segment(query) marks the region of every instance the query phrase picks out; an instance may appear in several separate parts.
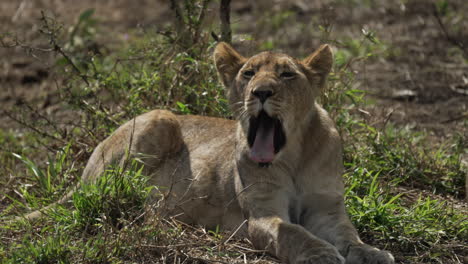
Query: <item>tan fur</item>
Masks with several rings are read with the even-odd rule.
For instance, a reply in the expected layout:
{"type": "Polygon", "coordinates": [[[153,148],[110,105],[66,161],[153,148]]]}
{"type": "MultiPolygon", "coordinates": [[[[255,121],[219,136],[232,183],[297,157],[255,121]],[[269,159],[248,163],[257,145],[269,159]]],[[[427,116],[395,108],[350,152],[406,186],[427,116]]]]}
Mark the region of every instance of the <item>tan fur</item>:
{"type": "Polygon", "coordinates": [[[346,263],[394,263],[393,258],[389,253],[376,249],[361,242],[345,211],[343,196],[344,189],[341,176],[343,170],[340,137],[328,113],[314,101],[324,84],[333,62],[330,46],[324,45],[302,62],[284,54],[264,52],[249,58],[242,57],[229,44],[221,43],[215,48],[214,59],[221,80],[227,89],[228,97],[237,121],[201,116],[177,116],[167,111],[155,110],[137,117],[126,123],[98,146],[91,157],[83,175],[83,180],[90,181],[100,176],[107,165],[123,163],[126,149],[144,162],[146,171],[151,177],[151,184],[156,185],[165,196],[166,208],[183,221],[213,228],[218,225],[225,229],[233,230],[242,225],[238,234],[248,236],[257,248],[266,249],[285,263],[346,263]],[[250,116],[257,116],[262,107],[270,116],[278,118],[282,122],[287,141],[268,168],[261,167],[248,157],[249,149],[247,138],[250,116]],[[263,104],[252,94],[256,91],[269,91],[273,94],[263,104]],[[248,70],[254,71],[256,75],[247,78],[242,74],[248,70]],[[282,72],[293,72],[294,78],[282,77],[282,72]]]}

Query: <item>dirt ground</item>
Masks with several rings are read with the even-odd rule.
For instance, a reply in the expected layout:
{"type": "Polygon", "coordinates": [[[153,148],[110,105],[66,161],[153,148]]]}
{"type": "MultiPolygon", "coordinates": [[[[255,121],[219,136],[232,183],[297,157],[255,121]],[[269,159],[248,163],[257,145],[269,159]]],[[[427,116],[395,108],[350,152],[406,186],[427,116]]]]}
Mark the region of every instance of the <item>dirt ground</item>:
{"type": "MultiPolygon", "coordinates": [[[[296,13],[299,19],[306,20],[312,17],[327,18],[333,26],[332,34],[336,36],[359,36],[363,27],[374,30],[378,38],[398,54],[382,59],[368,61],[356,69],[361,89],[367,90],[376,103],[367,109],[377,122],[388,119],[399,125],[429,132],[437,142],[453,137],[457,133],[466,137],[467,104],[468,68],[466,61],[468,50],[468,20],[460,22],[463,17],[456,16],[446,23],[449,32],[451,24],[456,24],[461,30],[449,33],[460,45],[464,45],[464,52],[448,39],[441,28],[434,13],[434,7],[432,1],[382,1],[371,6],[349,4],[353,1],[330,1],[320,0],[309,4],[305,1],[273,1],[273,5],[269,6],[271,10],[286,9],[296,13]]],[[[55,16],[66,25],[74,25],[80,13],[89,8],[95,9],[102,36],[97,41],[107,46],[121,42],[126,33],[133,30],[158,28],[165,24],[170,23],[171,15],[167,1],[153,1],[143,0],[138,2],[121,0],[94,1],[88,0],[79,1],[65,0],[23,0],[21,1],[2,1],[0,12],[0,33],[10,32],[17,35],[26,44],[41,47],[47,44],[38,40],[39,19],[41,10],[55,16]]],[[[0,104],[2,109],[8,109],[15,105],[21,105],[24,101],[32,103],[47,112],[60,117],[60,110],[56,105],[59,97],[55,94],[55,78],[48,71],[52,54],[35,50],[30,51],[18,47],[13,49],[0,49],[1,62],[0,67],[0,104]]],[[[255,21],[265,1],[235,1],[233,5],[233,23],[234,33],[241,34],[255,32],[255,21]]],[[[463,0],[449,1],[449,7],[459,13],[468,14],[468,7],[463,0]]],[[[7,128],[15,125],[7,117],[1,116],[0,127],[7,128]]],[[[216,6],[213,5],[207,17],[216,17],[216,6]]],[[[316,40],[296,39],[294,41],[318,43],[316,40]]],[[[262,41],[262,35],[258,34],[258,41],[262,41]]],[[[289,50],[295,50],[293,42],[289,50]]]]}

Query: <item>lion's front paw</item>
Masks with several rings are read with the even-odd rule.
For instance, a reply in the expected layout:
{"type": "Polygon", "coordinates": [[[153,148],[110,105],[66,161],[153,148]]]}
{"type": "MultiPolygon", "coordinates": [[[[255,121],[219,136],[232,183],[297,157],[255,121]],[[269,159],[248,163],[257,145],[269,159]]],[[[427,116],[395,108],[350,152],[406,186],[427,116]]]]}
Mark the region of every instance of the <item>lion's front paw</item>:
{"type": "Polygon", "coordinates": [[[395,264],[394,258],[389,252],[377,249],[368,245],[360,245],[358,246],[351,246],[351,247],[346,258],[346,264],[395,264]]]}
{"type": "Polygon", "coordinates": [[[345,261],[343,257],[339,256],[340,257],[334,256],[319,256],[315,257],[312,257],[306,260],[301,260],[296,262],[296,264],[345,264],[345,261]]]}
{"type": "Polygon", "coordinates": [[[329,250],[331,251],[321,252],[310,252],[310,253],[300,257],[296,260],[295,264],[343,264],[345,263],[345,259],[335,250],[329,250]]]}

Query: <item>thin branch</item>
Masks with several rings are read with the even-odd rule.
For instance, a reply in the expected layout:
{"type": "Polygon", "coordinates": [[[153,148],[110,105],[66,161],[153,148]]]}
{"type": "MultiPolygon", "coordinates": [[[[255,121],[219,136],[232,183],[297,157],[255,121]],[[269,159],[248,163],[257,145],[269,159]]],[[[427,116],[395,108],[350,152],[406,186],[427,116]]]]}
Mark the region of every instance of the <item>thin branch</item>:
{"type": "Polygon", "coordinates": [[[81,78],[89,87],[91,85],[87,79],[86,75],[82,74],[80,70],[73,61],[65,52],[60,45],[58,45],[55,35],[55,30],[53,30],[50,26],[48,22],[48,20],[44,13],[44,11],[41,11],[41,19],[40,19],[43,23],[47,32],[44,31],[43,33],[47,34],[49,37],[50,44],[52,45],[54,50],[63,56],[68,63],[68,64],[72,66],[73,69],[81,78]]]}
{"type": "Polygon", "coordinates": [[[232,39],[232,33],[230,23],[230,4],[231,0],[221,0],[220,7],[221,35],[221,41],[228,42],[226,43],[231,43],[232,39]]]}
{"type": "Polygon", "coordinates": [[[60,129],[57,125],[58,124],[51,121],[51,120],[44,115],[39,112],[38,109],[33,109],[35,108],[28,103],[29,102],[24,102],[24,104],[28,110],[32,113],[35,113],[40,119],[45,120],[47,124],[53,128],[57,133],[63,136],[65,133],[65,131],[60,129]]]}
{"type": "Polygon", "coordinates": [[[46,132],[42,131],[38,129],[32,125],[24,121],[17,118],[9,111],[4,110],[2,115],[4,115],[8,117],[14,121],[30,129],[35,132],[44,137],[47,137],[61,142],[63,143],[67,143],[62,139],[46,132]]]}
{"type": "Polygon", "coordinates": [[[465,46],[463,42],[449,34],[448,30],[446,29],[445,25],[442,20],[440,16],[440,12],[438,10],[436,5],[435,4],[433,5],[434,9],[434,15],[443,33],[448,41],[459,48],[463,53],[465,58],[468,58],[468,50],[465,49],[465,46]]]}
{"type": "Polygon", "coordinates": [[[176,21],[175,19],[176,26],[176,30],[178,30],[182,29],[184,23],[180,8],[176,1],[177,0],[170,0],[171,5],[170,6],[170,7],[173,11],[175,15],[176,21]]]}
{"type": "Polygon", "coordinates": [[[181,11],[180,7],[177,2],[177,0],[170,0],[170,7],[174,13],[175,17],[175,30],[178,42],[178,44],[182,44],[180,45],[185,48],[190,46],[190,44],[188,40],[188,32],[186,28],[185,27],[185,23],[182,11],[181,11]]]}
{"type": "Polygon", "coordinates": [[[197,19],[196,24],[195,34],[194,36],[195,42],[197,41],[200,35],[200,31],[202,27],[203,22],[208,4],[210,3],[210,0],[203,0],[203,1],[199,15],[197,19]]]}

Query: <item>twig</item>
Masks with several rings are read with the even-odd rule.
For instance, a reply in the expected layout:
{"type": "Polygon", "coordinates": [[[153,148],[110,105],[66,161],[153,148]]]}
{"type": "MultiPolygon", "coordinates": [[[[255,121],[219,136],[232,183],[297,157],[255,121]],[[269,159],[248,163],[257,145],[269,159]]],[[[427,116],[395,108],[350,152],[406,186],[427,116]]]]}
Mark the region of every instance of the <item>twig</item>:
{"type": "Polygon", "coordinates": [[[20,4],[18,8],[13,16],[11,20],[12,22],[16,22],[17,20],[21,15],[21,14],[23,11],[27,3],[27,1],[25,0],[23,0],[20,4]]]}
{"type": "Polygon", "coordinates": [[[196,22],[196,26],[194,38],[194,42],[198,42],[197,41],[200,35],[200,31],[205,15],[207,7],[210,1],[211,0],[203,0],[202,6],[198,17],[196,22]]]}
{"type": "MultiPolygon", "coordinates": [[[[119,124],[116,120],[112,118],[110,113],[101,105],[98,106],[98,107],[100,111],[101,111],[105,114],[106,120],[113,124],[114,125],[118,126],[119,124]]],[[[84,106],[85,110],[86,110],[93,113],[98,112],[96,111],[98,110],[85,100],[81,100],[82,106],[84,106]]]]}
{"type": "Polygon", "coordinates": [[[45,137],[48,137],[61,142],[64,143],[66,142],[64,140],[53,135],[47,133],[43,131],[41,131],[30,124],[27,123],[15,117],[11,112],[7,111],[2,111],[3,113],[3,115],[5,115],[16,122],[28,128],[41,135],[45,137]]]}
{"type": "Polygon", "coordinates": [[[226,262],[219,260],[213,260],[196,257],[193,257],[186,254],[184,254],[186,257],[192,260],[200,261],[202,262],[209,263],[213,263],[228,264],[228,262],[226,262]]]}
{"type": "Polygon", "coordinates": [[[170,0],[171,5],[170,7],[173,11],[175,15],[176,19],[175,24],[176,22],[176,28],[177,30],[182,29],[183,23],[184,25],[183,19],[179,5],[176,2],[176,0],[170,0]]]}
{"type": "Polygon", "coordinates": [[[451,118],[441,121],[441,123],[446,124],[446,123],[450,123],[455,121],[462,120],[468,118],[468,113],[464,113],[464,114],[451,118]]]}
{"type": "Polygon", "coordinates": [[[43,23],[47,32],[43,31],[43,33],[47,34],[49,37],[50,44],[52,45],[54,50],[64,57],[68,64],[72,66],[73,69],[80,77],[86,84],[87,86],[91,86],[88,80],[87,79],[86,75],[82,74],[80,70],[73,61],[65,52],[60,45],[58,45],[55,35],[55,31],[51,28],[48,22],[48,18],[45,16],[44,11],[41,11],[41,19],[40,19],[43,23]]]}
{"type": "Polygon", "coordinates": [[[437,8],[436,4],[433,4],[434,11],[433,13],[443,33],[448,41],[459,48],[460,48],[466,58],[468,58],[468,52],[465,48],[464,44],[460,41],[454,37],[450,35],[441,19],[440,14],[437,8]]]}
{"type": "Polygon", "coordinates": [[[220,7],[220,16],[221,26],[220,24],[221,30],[221,41],[228,42],[226,43],[231,43],[232,41],[232,33],[230,25],[230,4],[231,0],[221,0],[220,7]]]}
{"type": "Polygon", "coordinates": [[[34,51],[47,52],[52,52],[55,50],[52,48],[45,48],[35,47],[25,44],[20,41],[19,41],[17,36],[13,36],[10,34],[1,34],[0,37],[0,46],[6,48],[14,48],[19,47],[21,48],[29,55],[34,59],[38,61],[47,65],[49,64],[45,63],[44,63],[42,59],[37,56],[34,52],[34,51]],[[11,41],[6,41],[5,39],[9,37],[13,38],[12,39],[11,41]]]}
{"type": "Polygon", "coordinates": [[[175,17],[175,21],[176,41],[177,42],[182,45],[182,47],[186,48],[190,46],[188,42],[188,36],[187,31],[184,27],[185,24],[182,12],[177,2],[177,0],[170,0],[170,7],[174,13],[175,17]]]}
{"type": "Polygon", "coordinates": [[[234,247],[238,248],[245,252],[256,253],[268,253],[268,251],[266,250],[261,250],[249,248],[244,247],[237,244],[234,244],[234,247]]]}
{"type": "Polygon", "coordinates": [[[217,42],[219,41],[219,37],[216,33],[212,31],[211,34],[212,38],[217,42]]]}
{"type": "Polygon", "coordinates": [[[132,121],[132,128],[129,141],[127,153],[125,157],[125,159],[119,177],[122,177],[125,172],[127,169],[131,159],[131,153],[133,145],[134,136],[136,127],[136,117],[134,117],[132,121]]]}
{"type": "Polygon", "coordinates": [[[26,108],[28,108],[28,110],[34,113],[40,117],[38,118],[40,118],[46,121],[47,124],[51,126],[54,130],[62,136],[66,133],[58,127],[57,124],[58,123],[54,123],[48,118],[42,114],[37,110],[32,107],[29,103],[25,102],[24,105],[25,103],[26,108]]]}
{"type": "Polygon", "coordinates": [[[246,224],[248,220],[247,219],[243,221],[231,234],[225,241],[220,244],[225,244],[231,240],[244,225],[246,224]]]}

